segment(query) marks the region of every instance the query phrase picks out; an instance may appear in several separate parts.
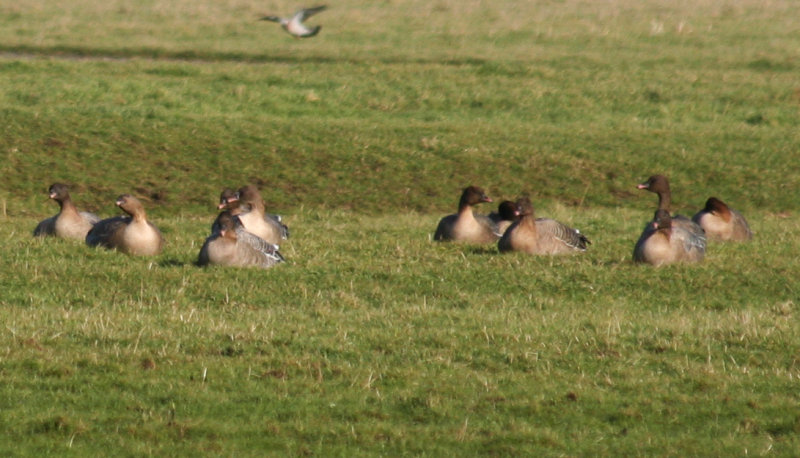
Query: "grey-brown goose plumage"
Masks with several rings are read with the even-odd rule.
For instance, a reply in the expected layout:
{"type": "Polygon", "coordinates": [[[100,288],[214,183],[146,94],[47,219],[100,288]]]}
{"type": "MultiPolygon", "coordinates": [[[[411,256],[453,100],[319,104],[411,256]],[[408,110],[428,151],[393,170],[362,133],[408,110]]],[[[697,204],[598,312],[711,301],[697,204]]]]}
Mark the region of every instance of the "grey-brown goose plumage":
{"type": "Polygon", "coordinates": [[[267,214],[265,211],[265,205],[261,195],[257,187],[253,185],[241,187],[235,196],[243,210],[238,216],[246,230],[258,236],[268,242],[278,245],[283,240],[289,238],[289,230],[287,226],[283,224],[280,217],[276,215],[267,214]]]}
{"type": "Polygon", "coordinates": [[[579,231],[555,220],[546,218],[535,218],[533,206],[528,197],[522,197],[517,202],[520,219],[509,227],[498,242],[498,248],[500,252],[515,251],[520,251],[536,255],[550,255],[574,253],[586,251],[587,247],[591,242],[579,231]]]}
{"type": "Polygon", "coordinates": [[[207,238],[198,256],[198,264],[202,266],[213,265],[269,268],[285,260],[278,250],[278,246],[267,242],[246,230],[242,225],[238,215],[232,215],[227,211],[223,211],[218,218],[221,229],[207,238]]]}
{"type": "Polygon", "coordinates": [[[64,238],[83,240],[89,231],[101,218],[92,213],[79,211],[71,199],[67,185],[60,183],[55,183],[49,187],[49,197],[57,202],[60,207],[60,211],[55,215],[40,222],[35,229],[33,235],[36,236],[52,236],[64,238]]]}
{"type": "Polygon", "coordinates": [[[687,217],[679,214],[673,215],[670,213],[671,199],[671,192],[668,179],[663,175],[653,175],[645,182],[638,185],[637,188],[649,191],[658,194],[658,209],[663,210],[670,214],[671,218],[671,223],[673,227],[679,227],[692,233],[699,242],[706,244],[706,234],[702,227],[687,217]]]}
{"type": "Polygon", "coordinates": [[[752,239],[752,232],[745,218],[737,211],[731,208],[722,201],[714,197],[710,197],[706,202],[705,207],[692,217],[693,221],[702,227],[709,238],[722,241],[747,241],[752,239]]]}
{"type": "Polygon", "coordinates": [[[634,248],[633,257],[634,262],[651,264],[657,266],[682,262],[701,262],[704,258],[706,245],[705,238],[701,238],[695,233],[673,224],[673,220],[666,210],[660,209],[655,212],[653,221],[645,228],[634,248]]]}
{"type": "Polygon", "coordinates": [[[458,213],[446,216],[441,219],[434,235],[434,241],[457,241],[471,243],[493,243],[500,237],[496,224],[485,215],[475,215],[473,207],[482,202],[493,202],[480,187],[470,186],[463,190],[459,202],[458,213]]]}
{"type": "Polygon", "coordinates": [[[130,216],[119,216],[102,220],[95,225],[86,236],[86,243],[90,246],[102,246],[106,248],[113,249],[132,255],[156,255],[162,252],[164,239],[158,228],[147,220],[144,208],[140,201],[129,194],[122,194],[116,201],[116,205],[130,216]]]}

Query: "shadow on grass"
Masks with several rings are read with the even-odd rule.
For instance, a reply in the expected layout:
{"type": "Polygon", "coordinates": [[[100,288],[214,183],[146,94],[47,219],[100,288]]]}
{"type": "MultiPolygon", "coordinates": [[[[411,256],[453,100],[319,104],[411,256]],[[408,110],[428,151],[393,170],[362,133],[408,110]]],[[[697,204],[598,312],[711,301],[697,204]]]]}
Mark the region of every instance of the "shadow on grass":
{"type": "Polygon", "coordinates": [[[493,245],[477,246],[473,246],[465,247],[463,251],[466,253],[473,255],[493,256],[497,256],[501,255],[496,246],[497,245],[491,244],[493,245]]]}
{"type": "Polygon", "coordinates": [[[112,60],[149,59],[158,61],[211,62],[278,63],[295,63],[335,64],[342,63],[358,64],[378,62],[386,64],[407,64],[472,65],[483,65],[487,61],[477,58],[458,58],[452,59],[426,58],[414,58],[403,56],[365,57],[330,57],[317,55],[307,56],[268,54],[253,54],[241,52],[223,52],[190,50],[172,51],[148,47],[111,49],[75,46],[43,46],[21,45],[8,46],[0,44],[0,54],[19,57],[45,57],[69,60],[112,60]]]}
{"type": "Polygon", "coordinates": [[[189,261],[181,259],[173,258],[164,259],[157,264],[162,267],[187,267],[185,266],[194,267],[198,267],[197,261],[189,261]]]}

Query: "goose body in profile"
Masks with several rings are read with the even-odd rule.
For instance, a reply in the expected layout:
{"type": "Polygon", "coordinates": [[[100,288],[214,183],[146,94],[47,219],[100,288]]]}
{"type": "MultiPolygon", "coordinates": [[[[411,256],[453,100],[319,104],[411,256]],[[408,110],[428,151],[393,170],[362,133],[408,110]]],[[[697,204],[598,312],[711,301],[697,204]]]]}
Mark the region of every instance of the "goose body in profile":
{"type": "Polygon", "coordinates": [[[262,20],[279,23],[284,30],[295,38],[305,38],[312,37],[318,34],[321,29],[320,25],[310,28],[303,23],[309,17],[326,9],[327,5],[322,5],[311,8],[300,9],[292,15],[288,17],[282,17],[271,15],[260,18],[262,20]]]}
{"type": "Polygon", "coordinates": [[[517,206],[520,218],[507,229],[498,243],[499,252],[518,251],[536,255],[553,255],[574,253],[586,251],[587,247],[591,242],[579,231],[555,220],[547,218],[535,218],[533,206],[527,196],[517,200],[517,206]]]}
{"type": "MultiPolygon", "coordinates": [[[[638,189],[646,190],[658,194],[658,209],[670,213],[671,199],[671,192],[668,179],[663,175],[653,175],[645,182],[638,185],[638,189]]],[[[706,235],[704,229],[699,225],[687,217],[682,215],[671,215],[671,223],[673,227],[679,227],[693,234],[698,241],[702,241],[704,246],[706,242],[706,235]]]]}
{"type": "Polygon", "coordinates": [[[737,211],[729,207],[722,201],[714,197],[710,197],[706,202],[705,207],[693,216],[692,220],[703,228],[708,237],[715,240],[726,241],[747,241],[752,239],[752,232],[745,218],[737,211]]]}
{"type": "Polygon", "coordinates": [[[116,201],[116,205],[128,215],[105,219],[97,223],[87,234],[85,240],[89,246],[101,246],[111,249],[115,249],[126,254],[147,256],[160,254],[164,244],[164,239],[158,228],[147,220],[143,205],[138,199],[129,194],[122,194],[116,201]]]}
{"type": "Polygon", "coordinates": [[[434,235],[434,241],[456,241],[479,244],[484,243],[493,243],[500,237],[495,223],[485,215],[475,215],[473,207],[482,202],[493,202],[480,187],[470,186],[463,190],[459,202],[458,213],[446,216],[441,219],[434,235]]]}
{"type": "Polygon", "coordinates": [[[218,218],[220,230],[208,237],[200,251],[198,258],[198,264],[202,266],[213,265],[244,267],[257,267],[267,269],[285,260],[278,250],[279,246],[269,243],[244,229],[238,216],[232,214],[228,211],[223,211],[218,218]]]}
{"type": "Polygon", "coordinates": [[[60,183],[55,183],[49,187],[49,197],[57,202],[60,207],[60,211],[55,215],[40,222],[35,229],[33,235],[36,236],[53,236],[63,238],[84,240],[89,230],[101,219],[92,213],[79,211],[71,199],[67,185],[60,183]]]}
{"type": "Polygon", "coordinates": [[[704,259],[706,245],[705,238],[701,238],[696,234],[679,226],[673,225],[673,220],[666,210],[659,209],[655,213],[653,221],[645,229],[634,247],[633,260],[638,263],[645,263],[658,266],[682,262],[692,263],[699,262],[704,259]]]}

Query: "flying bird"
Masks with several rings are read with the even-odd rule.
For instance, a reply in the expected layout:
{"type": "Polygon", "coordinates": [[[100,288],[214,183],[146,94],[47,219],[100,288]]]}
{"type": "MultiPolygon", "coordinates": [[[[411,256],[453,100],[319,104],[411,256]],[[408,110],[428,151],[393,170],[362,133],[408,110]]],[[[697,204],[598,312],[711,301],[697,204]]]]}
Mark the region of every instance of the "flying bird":
{"type": "Polygon", "coordinates": [[[305,38],[315,36],[322,29],[319,25],[312,28],[307,27],[303,22],[311,16],[326,9],[328,5],[322,5],[311,8],[301,9],[296,12],[290,17],[266,16],[259,19],[279,23],[284,30],[295,38],[305,38]]]}

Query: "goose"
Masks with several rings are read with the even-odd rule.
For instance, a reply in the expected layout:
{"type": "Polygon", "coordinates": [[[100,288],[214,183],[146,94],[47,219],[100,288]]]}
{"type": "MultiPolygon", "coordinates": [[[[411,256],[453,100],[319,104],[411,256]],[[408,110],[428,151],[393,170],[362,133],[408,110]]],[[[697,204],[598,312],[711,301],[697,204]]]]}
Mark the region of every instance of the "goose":
{"type": "Polygon", "coordinates": [[[739,212],[729,207],[722,201],[715,197],[710,197],[706,202],[705,207],[693,216],[692,220],[704,229],[709,238],[722,241],[746,241],[752,239],[752,233],[746,220],[739,212]]]}
{"type": "Polygon", "coordinates": [[[497,226],[497,233],[502,234],[516,221],[519,220],[519,212],[516,203],[508,200],[503,200],[498,206],[498,211],[490,213],[488,216],[497,226]]]}
{"type": "Polygon", "coordinates": [[[219,203],[217,208],[220,210],[228,209],[232,215],[236,215],[241,213],[241,209],[239,205],[239,200],[237,194],[237,192],[230,188],[224,188],[221,193],[219,203]]]}
{"type": "Polygon", "coordinates": [[[588,246],[591,242],[579,231],[555,220],[546,218],[535,218],[533,206],[527,196],[517,200],[517,208],[521,218],[509,227],[498,242],[499,252],[520,251],[536,255],[552,255],[573,253],[586,251],[588,246]]]}
{"type": "Polygon", "coordinates": [[[246,230],[260,237],[266,241],[277,245],[284,239],[288,239],[289,235],[289,230],[287,226],[281,222],[280,216],[267,214],[265,212],[264,202],[260,193],[257,187],[253,185],[249,185],[239,189],[235,198],[239,200],[239,205],[243,207],[244,211],[238,215],[246,230]]]}
{"type": "Polygon", "coordinates": [[[285,260],[278,250],[278,246],[267,242],[244,229],[238,216],[232,214],[228,211],[224,211],[219,215],[220,230],[207,238],[199,253],[198,262],[199,266],[215,265],[245,267],[253,266],[267,269],[285,260]]]}
{"type": "Polygon", "coordinates": [[[102,246],[106,248],[113,249],[132,255],[142,255],[147,256],[161,253],[164,243],[164,239],[159,229],[146,219],[146,214],[142,203],[136,198],[129,194],[122,194],[116,201],[116,205],[129,216],[119,216],[99,221],[87,234],[85,240],[89,246],[102,246]]]}
{"type": "Polygon", "coordinates": [[[666,210],[658,209],[655,213],[653,221],[645,228],[634,248],[633,259],[635,263],[645,263],[658,266],[680,262],[701,262],[704,258],[706,245],[705,239],[682,227],[672,224],[674,221],[666,210]]]}
{"type": "MultiPolygon", "coordinates": [[[[668,178],[663,175],[653,175],[645,182],[638,185],[637,188],[641,190],[646,190],[658,194],[658,209],[670,212],[671,198],[671,193],[668,178]]],[[[680,227],[692,233],[705,245],[706,241],[706,237],[705,232],[702,227],[687,217],[682,215],[671,215],[672,227],[680,227]]]]}
{"type": "Polygon", "coordinates": [[[311,8],[301,9],[288,17],[281,17],[272,15],[261,17],[260,20],[269,21],[279,23],[284,30],[295,38],[306,38],[315,36],[322,29],[319,25],[312,28],[308,27],[302,22],[313,15],[326,9],[327,5],[322,5],[311,8]]]}
{"type": "Polygon", "coordinates": [[[222,211],[213,222],[211,228],[211,235],[212,235],[221,230],[221,218],[226,212],[232,215],[238,215],[243,211],[240,205],[240,202],[237,195],[237,192],[230,188],[224,188],[221,193],[217,209],[222,211]]]}
{"type": "Polygon", "coordinates": [[[49,198],[54,200],[59,204],[60,210],[57,214],[40,222],[36,227],[33,234],[35,236],[53,236],[63,238],[84,240],[89,230],[101,219],[93,213],[79,211],[71,199],[67,185],[60,183],[53,183],[49,189],[49,198]]]}
{"type": "Polygon", "coordinates": [[[479,203],[492,201],[479,186],[469,186],[463,190],[459,202],[458,213],[446,216],[441,219],[434,235],[434,241],[447,241],[451,240],[472,243],[492,243],[500,237],[496,224],[486,216],[474,214],[473,207],[479,203]]]}

